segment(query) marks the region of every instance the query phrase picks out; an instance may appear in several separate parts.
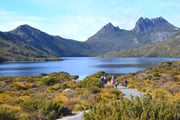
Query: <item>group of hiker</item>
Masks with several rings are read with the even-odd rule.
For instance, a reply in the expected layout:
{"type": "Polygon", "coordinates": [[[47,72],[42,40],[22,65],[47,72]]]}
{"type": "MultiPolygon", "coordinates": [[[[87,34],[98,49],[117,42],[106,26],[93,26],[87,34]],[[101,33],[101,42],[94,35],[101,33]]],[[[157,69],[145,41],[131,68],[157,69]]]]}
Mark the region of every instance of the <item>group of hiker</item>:
{"type": "MultiPolygon", "coordinates": [[[[105,76],[101,76],[100,79],[102,82],[104,87],[106,85],[108,81],[110,82],[110,84],[116,88],[117,88],[118,84],[119,86],[119,81],[117,80],[118,79],[113,76],[112,76],[110,80],[108,80],[107,79],[105,76]]],[[[128,84],[127,78],[124,78],[123,85],[126,89],[127,86],[127,82],[128,84]]]]}

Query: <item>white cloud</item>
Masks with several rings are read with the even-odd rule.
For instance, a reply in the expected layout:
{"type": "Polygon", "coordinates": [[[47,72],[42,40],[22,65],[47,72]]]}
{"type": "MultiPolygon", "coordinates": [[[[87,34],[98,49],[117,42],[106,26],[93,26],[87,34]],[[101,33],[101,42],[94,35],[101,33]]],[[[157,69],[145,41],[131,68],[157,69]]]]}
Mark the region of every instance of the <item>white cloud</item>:
{"type": "Polygon", "coordinates": [[[50,34],[59,35],[63,37],[68,38],[74,39],[82,41],[87,40],[87,38],[91,36],[97,32],[101,28],[106,24],[109,22],[112,22],[115,26],[119,26],[121,28],[125,29],[129,28],[129,29],[133,28],[135,23],[136,19],[131,19],[131,18],[127,20],[128,19],[117,18],[113,18],[101,16],[62,16],[60,15],[52,19],[55,19],[53,20],[48,20],[48,22],[46,21],[48,23],[48,27],[44,25],[44,26],[40,27],[43,29],[41,30],[49,31],[50,34]]]}
{"type": "Polygon", "coordinates": [[[111,22],[116,26],[120,26],[118,27],[126,29],[128,28],[132,28],[133,25],[134,27],[134,23],[135,19],[130,19],[114,17],[94,16],[68,16],[58,15],[52,18],[46,18],[35,16],[22,16],[15,13],[10,12],[0,11],[0,15],[2,19],[0,21],[0,30],[7,31],[11,30],[15,28],[20,25],[24,24],[28,24],[41,30],[48,33],[48,34],[57,35],[67,38],[72,39],[83,41],[89,39],[87,38],[94,34],[101,28],[106,24],[109,22],[111,22]]]}
{"type": "Polygon", "coordinates": [[[63,37],[73,39],[79,40],[83,41],[88,39],[87,38],[94,34],[101,28],[106,24],[109,22],[112,22],[115,26],[119,26],[120,28],[129,29],[133,27],[135,19],[133,18],[128,18],[128,21],[126,17],[115,17],[95,16],[71,16],[65,15],[67,16],[59,15],[55,16],[52,18],[45,18],[36,16],[20,15],[14,12],[8,11],[4,11],[0,10],[0,14],[1,18],[0,23],[0,30],[7,31],[11,30],[15,28],[20,25],[24,24],[28,24],[41,30],[50,34],[57,35],[59,35],[63,37]]]}

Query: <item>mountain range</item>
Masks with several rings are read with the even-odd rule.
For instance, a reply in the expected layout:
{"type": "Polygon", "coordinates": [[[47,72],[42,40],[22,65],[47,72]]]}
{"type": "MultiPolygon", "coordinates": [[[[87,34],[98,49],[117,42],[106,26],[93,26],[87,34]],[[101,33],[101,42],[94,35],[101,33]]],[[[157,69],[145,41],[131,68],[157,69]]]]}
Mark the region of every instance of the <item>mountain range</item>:
{"type": "Polygon", "coordinates": [[[177,33],[172,37],[168,40],[152,44],[142,46],[142,47],[131,49],[118,51],[114,52],[110,52],[100,56],[105,57],[180,57],[180,32],[178,33],[177,33]]]}
{"type": "Polygon", "coordinates": [[[173,36],[177,34],[180,30],[179,28],[173,25],[163,18],[161,17],[149,19],[150,18],[144,18],[140,17],[137,21],[134,28],[131,30],[120,29],[118,26],[114,26],[111,22],[102,27],[97,33],[90,37],[84,42],[76,41],[78,40],[67,39],[57,36],[50,35],[28,25],[22,25],[11,31],[7,32],[0,32],[0,61],[7,60],[48,60],[57,59],[62,56],[95,56],[105,54],[109,52],[126,50],[129,49],[138,48],[142,46],[147,45],[154,44],[159,42],[168,40],[173,36]]]}
{"type": "Polygon", "coordinates": [[[94,51],[98,55],[103,54],[109,52],[122,50],[126,49],[139,47],[144,45],[149,44],[155,43],[157,42],[166,40],[179,31],[180,29],[171,24],[163,18],[161,17],[150,19],[140,17],[136,23],[135,27],[131,30],[124,30],[114,26],[110,23],[109,23],[106,25],[94,35],[91,37],[86,41],[94,51]]]}

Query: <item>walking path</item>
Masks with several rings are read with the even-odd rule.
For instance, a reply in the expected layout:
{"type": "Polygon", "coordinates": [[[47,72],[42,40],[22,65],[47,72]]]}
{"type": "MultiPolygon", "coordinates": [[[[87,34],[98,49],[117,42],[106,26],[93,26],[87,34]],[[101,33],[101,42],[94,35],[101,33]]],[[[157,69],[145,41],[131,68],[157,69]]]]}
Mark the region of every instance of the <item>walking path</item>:
{"type": "MultiPolygon", "coordinates": [[[[122,86],[118,86],[117,88],[121,91],[122,91],[123,95],[128,98],[130,98],[131,95],[134,96],[134,97],[143,95],[143,93],[138,91],[135,89],[126,88],[122,86]]],[[[82,112],[78,112],[74,114],[76,115],[68,116],[64,117],[60,119],[56,119],[59,120],[82,120],[83,116],[83,112],[84,114],[83,110],[82,112]]]]}
{"type": "Polygon", "coordinates": [[[80,112],[74,113],[76,115],[68,116],[64,117],[60,119],[56,119],[59,120],[82,120],[83,119],[83,115],[84,111],[80,112]]]}
{"type": "Polygon", "coordinates": [[[125,97],[130,98],[131,95],[135,97],[137,96],[141,97],[140,96],[144,94],[144,93],[137,91],[139,90],[128,88],[123,87],[125,86],[118,86],[117,88],[122,92],[125,97]]]}

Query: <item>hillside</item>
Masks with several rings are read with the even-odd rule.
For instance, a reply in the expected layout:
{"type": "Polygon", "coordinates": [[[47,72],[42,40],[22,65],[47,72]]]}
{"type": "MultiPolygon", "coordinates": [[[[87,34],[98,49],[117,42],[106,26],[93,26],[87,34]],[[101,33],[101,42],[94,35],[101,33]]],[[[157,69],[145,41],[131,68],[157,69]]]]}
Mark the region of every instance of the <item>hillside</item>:
{"type": "Polygon", "coordinates": [[[108,53],[102,56],[107,57],[180,57],[180,33],[178,33],[171,38],[169,40],[157,43],[151,45],[147,45],[142,47],[133,49],[125,50],[117,52],[114,52],[108,53]]]}
{"type": "Polygon", "coordinates": [[[139,41],[137,41],[137,37],[136,34],[131,31],[124,30],[114,26],[110,23],[109,23],[106,25],[94,35],[87,40],[86,43],[91,47],[94,54],[96,55],[108,52],[109,51],[115,51],[125,49],[132,48],[136,47],[140,45],[139,41]]]}
{"type": "Polygon", "coordinates": [[[7,32],[0,32],[0,35],[1,55],[2,60],[37,60],[41,59],[52,60],[51,58],[56,58],[56,59],[60,56],[86,56],[86,52],[88,47],[85,43],[63,38],[58,36],[53,36],[39,30],[28,25],[22,25],[11,31],[7,32]]]}
{"type": "Polygon", "coordinates": [[[26,61],[37,61],[54,60],[59,60],[59,58],[50,54],[48,54],[35,48],[30,46],[27,44],[23,43],[19,41],[11,41],[5,40],[0,37],[0,62],[5,61],[19,61],[17,60],[26,61]]]}
{"type": "Polygon", "coordinates": [[[23,41],[29,44],[29,45],[34,47],[47,53],[59,56],[84,56],[84,54],[86,51],[86,49],[87,47],[85,43],[76,41],[75,40],[67,39],[63,38],[59,36],[53,36],[39,30],[28,25],[21,25],[14,30],[9,32],[9,33],[14,35],[17,36],[20,41],[23,41]]]}

